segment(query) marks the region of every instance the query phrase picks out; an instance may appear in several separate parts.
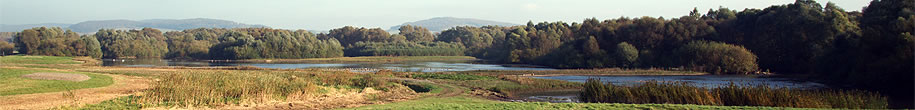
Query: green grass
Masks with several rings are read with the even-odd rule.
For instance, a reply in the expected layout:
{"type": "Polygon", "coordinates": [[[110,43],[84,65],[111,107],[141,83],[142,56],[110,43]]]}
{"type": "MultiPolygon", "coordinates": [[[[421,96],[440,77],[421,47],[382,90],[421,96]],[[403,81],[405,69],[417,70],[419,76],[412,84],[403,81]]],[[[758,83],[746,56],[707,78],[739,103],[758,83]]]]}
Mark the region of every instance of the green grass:
{"type": "Polygon", "coordinates": [[[533,102],[502,102],[483,99],[459,96],[457,97],[438,97],[392,103],[388,104],[372,105],[365,106],[354,108],[345,108],[341,110],[385,109],[403,110],[424,109],[462,110],[538,110],[561,109],[590,110],[621,109],[799,109],[797,108],[762,107],[742,106],[711,106],[699,105],[677,104],[629,104],[607,103],[555,103],[533,102]]]}
{"type": "Polygon", "coordinates": [[[27,69],[2,68],[3,71],[0,71],[0,96],[37,93],[52,92],[62,91],[86,88],[91,88],[107,86],[112,84],[113,82],[112,78],[108,76],[98,74],[79,72],[64,72],[43,70],[27,69]],[[85,81],[77,82],[70,81],[50,80],[42,80],[23,78],[20,76],[27,74],[35,73],[38,72],[44,72],[67,73],[84,74],[88,75],[91,79],[85,81]]]}
{"type": "Polygon", "coordinates": [[[104,101],[100,103],[96,104],[90,104],[86,105],[81,108],[78,109],[81,110],[138,110],[143,108],[143,104],[139,103],[140,96],[139,96],[129,95],[131,96],[126,96],[117,98],[110,100],[104,101]]]}
{"type": "Polygon", "coordinates": [[[76,61],[73,60],[73,57],[51,56],[25,56],[18,55],[14,56],[4,56],[0,57],[0,63],[5,64],[80,64],[80,62],[76,61]]]}

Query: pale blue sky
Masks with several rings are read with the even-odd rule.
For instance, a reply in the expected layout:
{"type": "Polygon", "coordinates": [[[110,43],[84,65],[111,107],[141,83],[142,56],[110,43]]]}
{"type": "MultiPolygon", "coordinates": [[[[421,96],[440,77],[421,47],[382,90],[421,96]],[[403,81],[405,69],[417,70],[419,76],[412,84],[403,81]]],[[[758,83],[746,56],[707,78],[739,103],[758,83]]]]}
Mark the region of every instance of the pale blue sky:
{"type": "MultiPolygon", "coordinates": [[[[325,30],[346,26],[382,27],[383,29],[406,22],[444,16],[466,18],[474,18],[522,24],[528,21],[552,21],[579,22],[586,18],[610,19],[622,17],[661,16],[668,18],[687,15],[693,7],[698,7],[703,13],[709,9],[721,6],[739,10],[747,8],[763,8],[773,5],[780,5],[794,2],[794,0],[0,0],[0,24],[70,23],[74,23],[90,20],[126,19],[130,20],[161,19],[210,18],[228,20],[251,24],[262,24],[276,28],[291,29],[325,30]]],[[[870,0],[816,0],[824,5],[830,1],[849,11],[856,11],[867,5],[870,0]]]]}

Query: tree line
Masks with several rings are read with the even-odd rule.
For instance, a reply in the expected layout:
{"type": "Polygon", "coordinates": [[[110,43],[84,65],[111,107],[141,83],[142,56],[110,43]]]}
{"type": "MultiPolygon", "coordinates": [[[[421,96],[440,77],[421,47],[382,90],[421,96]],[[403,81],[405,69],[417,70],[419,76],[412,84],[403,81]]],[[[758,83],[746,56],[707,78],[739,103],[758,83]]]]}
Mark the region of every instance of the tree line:
{"type": "MultiPolygon", "coordinates": [[[[157,29],[147,28],[136,30],[125,30],[103,29],[91,35],[80,36],[76,33],[68,30],[64,31],[58,27],[51,28],[42,27],[38,28],[27,29],[15,35],[15,43],[19,53],[30,55],[75,56],[89,56],[97,58],[156,58],[213,60],[236,59],[281,58],[303,58],[342,57],[342,48],[336,39],[320,40],[312,33],[302,30],[295,31],[265,28],[240,28],[236,29],[206,28],[193,29],[163,33],[157,29]]],[[[4,43],[0,47],[2,51],[8,51],[4,47],[11,47],[4,43]]]]}

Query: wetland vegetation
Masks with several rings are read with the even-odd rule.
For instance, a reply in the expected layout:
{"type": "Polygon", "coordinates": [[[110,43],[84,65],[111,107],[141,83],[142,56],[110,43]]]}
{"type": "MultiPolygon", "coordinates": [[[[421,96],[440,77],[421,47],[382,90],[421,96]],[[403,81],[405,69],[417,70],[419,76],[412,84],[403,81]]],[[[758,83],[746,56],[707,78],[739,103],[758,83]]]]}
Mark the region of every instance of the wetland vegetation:
{"type": "Polygon", "coordinates": [[[797,0],[793,3],[757,9],[734,10],[722,7],[702,13],[695,9],[685,16],[671,18],[657,17],[620,18],[603,20],[592,18],[579,22],[543,22],[512,26],[459,26],[435,33],[421,26],[403,25],[396,34],[381,29],[347,26],[318,33],[312,31],[265,28],[199,28],[164,32],[153,28],[129,29],[103,29],[84,35],[57,27],[37,27],[14,33],[11,42],[0,41],[0,109],[304,109],[809,109],[865,109],[912,108],[913,86],[915,34],[915,0],[874,0],[861,11],[846,11],[833,3],[820,4],[812,0],[797,0]],[[91,79],[83,81],[62,81],[24,78],[23,75],[48,72],[85,75],[91,79]],[[577,94],[571,97],[547,97],[546,100],[573,100],[580,103],[548,103],[530,96],[554,94],[560,95],[577,94]],[[639,79],[644,76],[661,77],[669,80],[639,79]],[[729,84],[708,86],[708,82],[729,84]],[[741,78],[727,78],[726,74],[741,78]]]}

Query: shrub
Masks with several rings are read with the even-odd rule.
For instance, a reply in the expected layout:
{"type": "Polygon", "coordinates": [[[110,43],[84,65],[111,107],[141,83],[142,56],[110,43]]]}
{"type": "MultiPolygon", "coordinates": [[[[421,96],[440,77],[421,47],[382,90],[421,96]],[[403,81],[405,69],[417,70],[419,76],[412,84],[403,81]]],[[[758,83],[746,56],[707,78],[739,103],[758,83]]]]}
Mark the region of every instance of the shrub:
{"type": "Polygon", "coordinates": [[[14,49],[15,49],[13,44],[9,43],[5,41],[0,41],[0,55],[6,55],[13,54],[14,49]]]}
{"type": "Polygon", "coordinates": [[[370,87],[374,87],[377,89],[382,88],[380,89],[384,89],[387,84],[387,81],[384,80],[379,78],[375,78],[378,76],[366,75],[360,75],[358,78],[352,79],[353,85],[359,87],[363,88],[370,87]]]}
{"type": "Polygon", "coordinates": [[[749,74],[759,69],[756,63],[757,57],[744,47],[740,46],[717,42],[709,41],[694,41],[685,45],[677,50],[681,57],[681,64],[686,66],[691,69],[697,71],[703,71],[718,74],[749,74]]]}

